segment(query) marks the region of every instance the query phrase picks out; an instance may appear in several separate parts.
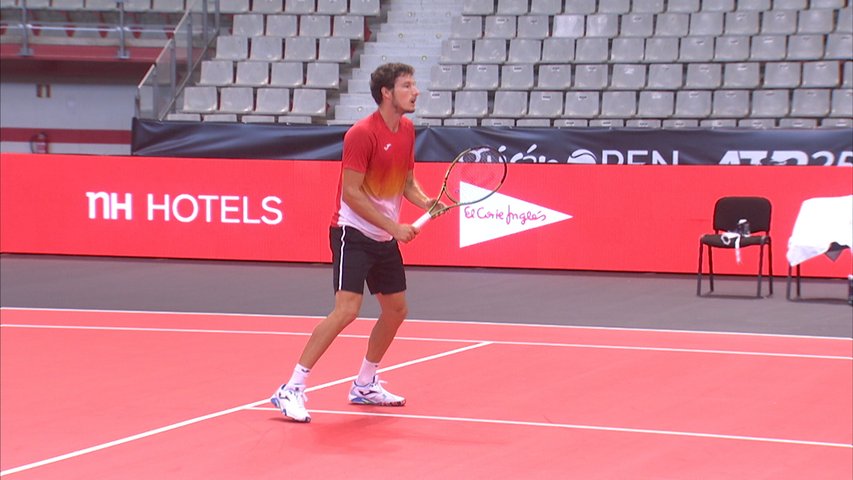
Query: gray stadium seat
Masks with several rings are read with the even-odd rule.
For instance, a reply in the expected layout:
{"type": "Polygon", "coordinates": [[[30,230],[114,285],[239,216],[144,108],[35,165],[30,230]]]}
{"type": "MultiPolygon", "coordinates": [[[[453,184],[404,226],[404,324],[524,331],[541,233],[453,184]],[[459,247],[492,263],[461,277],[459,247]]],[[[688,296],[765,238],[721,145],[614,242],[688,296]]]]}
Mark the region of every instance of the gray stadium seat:
{"type": "Polygon", "coordinates": [[[763,87],[772,89],[777,88],[795,88],[799,86],[801,82],[801,70],[799,62],[769,62],[765,64],[764,80],[763,87]]]}
{"type": "Polygon", "coordinates": [[[818,89],[794,89],[791,106],[791,117],[827,117],[830,111],[830,90],[818,89]]]}
{"type": "Polygon", "coordinates": [[[713,104],[712,115],[717,118],[743,118],[749,115],[750,105],[750,99],[749,92],[745,90],[716,90],[713,95],[713,104]]]}
{"type": "Polygon", "coordinates": [[[469,15],[490,15],[494,13],[495,9],[495,4],[494,0],[462,0],[462,15],[468,16],[469,15]]]}
{"type": "Polygon", "coordinates": [[[475,63],[502,63],[506,61],[507,53],[507,43],[506,39],[488,38],[474,39],[474,55],[473,59],[475,63]]]}
{"type": "Polygon", "coordinates": [[[613,38],[619,34],[619,16],[614,14],[604,14],[600,13],[598,14],[588,15],[586,18],[586,37],[596,37],[613,38]]]}
{"type": "Polygon", "coordinates": [[[220,89],[220,99],[219,112],[226,113],[236,113],[240,114],[254,112],[254,90],[250,87],[224,87],[220,89]]]}
{"type": "Polygon", "coordinates": [[[598,13],[607,13],[624,14],[629,12],[631,7],[631,0],[598,0],[598,13]]]}
{"type": "Polygon", "coordinates": [[[586,15],[595,13],[597,9],[597,0],[573,0],[564,2],[564,13],[569,14],[586,15]]]}
{"type": "Polygon", "coordinates": [[[259,36],[251,38],[251,47],[250,60],[269,61],[280,61],[283,57],[283,42],[281,37],[271,36],[259,36]]]}
{"type": "Polygon", "coordinates": [[[269,84],[269,74],[270,70],[269,63],[260,61],[242,61],[237,63],[236,84],[242,86],[263,86],[269,84]]]}
{"type": "Polygon", "coordinates": [[[709,90],[719,88],[722,84],[722,64],[716,63],[692,63],[687,65],[687,70],[685,80],[685,88],[689,90],[709,90]]]}
{"type": "Polygon", "coordinates": [[[662,37],[683,37],[688,35],[690,14],[673,12],[668,12],[657,15],[655,31],[655,36],[662,37]]]}
{"type": "Polygon", "coordinates": [[[588,127],[588,120],[584,119],[562,118],[554,120],[553,126],[558,128],[588,127]]]}
{"type": "Polygon", "coordinates": [[[645,49],[645,39],[637,37],[618,37],[611,40],[610,61],[616,63],[636,63],[644,61],[645,49]]]}
{"type": "Polygon", "coordinates": [[[750,62],[748,63],[726,63],[724,67],[723,78],[723,88],[728,89],[751,89],[758,88],[760,81],[760,63],[750,62]]]}
{"type": "Polygon", "coordinates": [[[507,63],[531,63],[529,64],[539,63],[541,58],[542,44],[541,40],[517,38],[510,40],[507,59],[507,63]]]}
{"type": "Polygon", "coordinates": [[[285,12],[292,14],[309,14],[314,13],[316,9],[316,5],[315,0],[285,0],[285,12]]]}
{"type": "Polygon", "coordinates": [[[311,88],[336,89],[340,89],[340,67],[338,63],[328,63],[312,62],[307,64],[305,86],[311,88]]]}
{"type": "Polygon", "coordinates": [[[771,118],[748,118],[746,119],[741,119],[737,121],[737,127],[742,128],[764,129],[775,128],[775,119],[771,118]]]}
{"type": "Polygon", "coordinates": [[[724,33],[727,35],[757,35],[760,31],[760,17],[759,12],[755,11],[737,11],[725,13],[725,20],[724,33]]]}
{"type": "Polygon", "coordinates": [[[298,35],[298,17],[295,15],[267,15],[266,26],[266,35],[271,36],[286,37],[290,37],[298,35]]]}
{"type": "Polygon", "coordinates": [[[788,118],[783,118],[779,120],[778,125],[781,128],[795,128],[812,129],[817,127],[817,123],[816,119],[788,118]]]}
{"type": "Polygon", "coordinates": [[[516,123],[515,119],[505,118],[483,118],[480,123],[481,126],[496,127],[513,127],[516,123]]]}
{"type": "Polygon", "coordinates": [[[335,15],[333,18],[332,32],[333,36],[353,39],[364,40],[365,34],[365,21],[364,16],[351,14],[349,15],[335,15]]]}
{"type": "Polygon", "coordinates": [[[559,14],[563,10],[562,0],[531,0],[530,11],[530,15],[547,15],[551,16],[559,14]]]}
{"type": "Polygon", "coordinates": [[[742,11],[757,11],[759,12],[769,10],[771,9],[771,0],[737,0],[737,10],[742,11]]]}
{"type": "Polygon", "coordinates": [[[830,88],[838,86],[841,78],[840,64],[836,61],[819,61],[815,62],[804,62],[802,65],[802,86],[805,88],[830,88]]]}
{"type": "Polygon", "coordinates": [[[351,62],[352,58],[352,48],[350,39],[342,37],[327,37],[318,39],[318,60],[325,62],[334,62],[347,64],[351,62]]]}
{"type": "Polygon", "coordinates": [[[853,117],[853,89],[848,88],[846,89],[836,89],[831,92],[831,105],[830,116],[835,117],[853,117]]]}
{"type": "Polygon", "coordinates": [[[618,64],[613,65],[611,79],[609,88],[616,90],[641,90],[646,84],[646,65],[636,64],[618,64]]]}
{"type": "MultiPolygon", "coordinates": [[[[220,12],[228,14],[244,13],[249,11],[250,4],[249,0],[220,0],[220,12]]],[[[125,9],[127,10],[127,0],[126,3],[125,9]]]]}
{"type": "Polygon", "coordinates": [[[609,57],[609,39],[605,38],[596,38],[585,37],[576,40],[575,59],[577,63],[606,63],[609,57]]]}
{"type": "Polygon", "coordinates": [[[689,29],[689,35],[694,36],[717,36],[722,35],[724,27],[724,14],[721,12],[702,11],[690,14],[689,29]]]}
{"type": "Polygon", "coordinates": [[[547,38],[543,40],[542,63],[570,63],[574,61],[575,57],[575,39],[567,38],[547,38]]]}
{"type": "Polygon", "coordinates": [[[498,118],[504,117],[513,118],[519,118],[527,115],[528,104],[527,91],[496,91],[491,116],[498,118]]]}
{"type": "Polygon", "coordinates": [[[263,14],[247,13],[234,15],[232,33],[234,35],[239,35],[247,37],[251,37],[264,35],[264,24],[265,20],[263,14]]]}
{"type": "Polygon", "coordinates": [[[529,104],[527,113],[528,117],[540,117],[555,118],[563,115],[563,99],[562,92],[558,91],[531,91],[529,99],[529,104]]]}
{"type": "Polygon", "coordinates": [[[786,37],[783,35],[759,35],[752,37],[751,41],[750,60],[755,61],[780,61],[785,59],[786,55],[786,37]]]}
{"type": "Polygon", "coordinates": [[[453,117],[472,118],[481,118],[488,115],[488,92],[480,90],[462,90],[454,93],[454,100],[453,117]]]}
{"type": "Polygon", "coordinates": [[[633,13],[631,14],[623,15],[621,19],[621,28],[619,34],[622,37],[648,37],[653,35],[654,31],[654,15],[649,13],[633,13]]]}
{"type": "Polygon", "coordinates": [[[203,115],[202,122],[237,122],[237,114],[219,113],[213,114],[203,115]]]}
{"type": "Polygon", "coordinates": [[[219,86],[230,85],[234,83],[234,71],[233,62],[229,60],[206,60],[201,62],[199,85],[210,85],[219,86]]]}
{"type": "Polygon", "coordinates": [[[845,88],[853,88],[853,61],[845,61],[843,67],[843,75],[842,86],[845,88]]]}
{"type": "Polygon", "coordinates": [[[835,25],[834,11],[829,9],[817,9],[814,8],[806,10],[802,10],[798,12],[797,29],[797,33],[804,34],[826,34],[832,32],[835,25]]]}
{"type": "Polygon", "coordinates": [[[275,62],[271,64],[271,69],[270,86],[294,88],[304,86],[304,67],[302,62],[286,62],[275,62]]]}
{"type": "Polygon", "coordinates": [[[371,16],[371,17],[380,15],[380,0],[350,0],[350,12],[352,15],[371,16]]]}
{"type": "Polygon", "coordinates": [[[499,86],[499,66],[492,64],[471,64],[466,66],[465,85],[465,89],[482,90],[496,90],[499,86]]]}
{"type": "Polygon", "coordinates": [[[301,15],[299,21],[299,36],[312,37],[318,38],[331,36],[331,16],[327,15],[301,15]]]}
{"type": "Polygon", "coordinates": [[[443,65],[439,64],[431,67],[430,78],[430,90],[457,90],[462,88],[464,84],[464,79],[462,65],[443,65]]]}
{"type": "Polygon", "coordinates": [[[788,90],[757,90],[752,93],[752,98],[751,117],[764,117],[779,118],[787,116],[789,109],[789,95],[788,90]]]}
{"type": "Polygon", "coordinates": [[[459,64],[466,64],[471,62],[473,57],[473,41],[470,39],[446,39],[442,41],[440,63],[459,64]]]}
{"type": "Polygon", "coordinates": [[[793,10],[772,10],[763,14],[761,24],[761,33],[765,35],[788,35],[796,33],[797,29],[797,12],[793,10]]]}
{"type": "Polygon", "coordinates": [[[568,91],[565,95],[563,116],[571,118],[577,117],[586,119],[596,117],[600,111],[600,92],[596,91],[568,91]]]}
{"type": "Polygon", "coordinates": [[[681,88],[684,82],[684,72],[682,64],[673,63],[675,64],[653,64],[649,65],[647,88],[654,90],[672,90],[681,88]]]}
{"type": "Polygon", "coordinates": [[[699,126],[699,121],[694,119],[664,119],[662,123],[662,128],[695,128],[699,126]]]}
{"type": "Polygon", "coordinates": [[[659,119],[630,119],[625,121],[625,126],[631,128],[661,128],[662,121],[659,119]]]}
{"type": "Polygon", "coordinates": [[[714,12],[726,12],[731,11],[735,9],[735,0],[704,0],[701,5],[701,10],[705,11],[714,12]]]}
{"type": "MultiPolygon", "coordinates": [[[[185,10],[184,0],[152,0],[152,11],[157,12],[171,13],[178,12],[184,12],[185,10]]],[[[74,3],[80,6],[74,8],[82,8],[84,2],[80,1],[74,3]]],[[[56,0],[53,1],[53,6],[56,7],[56,0]]]]}
{"type": "Polygon", "coordinates": [[[516,16],[500,15],[485,16],[483,38],[489,38],[510,39],[516,36],[516,16]]]}
{"type": "Polygon", "coordinates": [[[714,61],[723,62],[733,62],[744,61],[748,59],[750,54],[750,37],[746,36],[721,36],[715,38],[714,55],[714,61]]]}
{"type": "Polygon", "coordinates": [[[542,64],[538,68],[538,73],[537,88],[548,90],[564,90],[570,88],[572,77],[570,65],[565,64],[547,65],[542,64]]]}
{"type": "Polygon", "coordinates": [[[800,34],[798,35],[792,35],[788,37],[788,48],[787,59],[792,60],[808,60],[819,59],[824,56],[824,36],[817,34],[800,34]]]}
{"type": "Polygon", "coordinates": [[[208,113],[215,112],[218,108],[218,92],[216,86],[189,86],[184,89],[183,94],[183,102],[182,111],[192,113],[208,113]]]}
{"type": "Polygon", "coordinates": [[[565,15],[557,15],[553,17],[552,37],[575,38],[580,38],[584,36],[585,32],[585,17],[582,15],[569,14],[565,15]]]}
{"type": "Polygon", "coordinates": [[[580,90],[600,90],[606,88],[608,81],[608,69],[607,65],[595,64],[597,65],[575,65],[575,77],[574,88],[580,90]]]}
{"type": "Polygon", "coordinates": [[[528,90],[533,88],[534,84],[534,69],[532,64],[519,64],[517,65],[505,65],[501,67],[501,77],[500,88],[506,90],[528,90]]]}
{"type": "Polygon", "coordinates": [[[295,115],[304,115],[314,117],[324,117],[327,111],[326,96],[326,91],[321,89],[315,89],[302,88],[293,90],[293,100],[291,112],[295,115]]]}
{"type": "Polygon", "coordinates": [[[633,91],[604,91],[602,96],[600,117],[625,118],[633,117],[636,113],[637,107],[637,94],[633,91]]]}
{"type": "Polygon", "coordinates": [[[853,5],[848,5],[848,6],[839,10],[837,14],[835,33],[853,33],[853,5]]]}
{"type": "Polygon", "coordinates": [[[529,0],[498,0],[496,12],[501,15],[524,15],[528,13],[528,8],[529,0]]]}
{"type": "Polygon", "coordinates": [[[664,11],[664,0],[633,0],[632,5],[631,11],[635,13],[643,13],[641,14],[650,13],[655,14],[660,13],[664,11]]]}
{"type": "Polygon", "coordinates": [[[657,118],[661,119],[671,117],[674,110],[675,96],[674,92],[668,91],[641,91],[639,95],[639,100],[637,114],[638,117],[649,118],[657,118]]]}
{"type": "Polygon", "coordinates": [[[683,62],[705,62],[713,60],[714,54],[714,38],[708,36],[704,37],[686,37],[681,39],[680,43],[679,60],[683,62]]]}
{"type": "Polygon", "coordinates": [[[453,108],[453,92],[447,91],[433,91],[419,97],[418,102],[417,114],[423,118],[443,118],[448,117],[452,114],[453,108]]]}
{"type": "Polygon", "coordinates": [[[454,16],[451,20],[450,38],[471,39],[482,38],[483,20],[483,16],[454,16]]]}
{"type": "Polygon", "coordinates": [[[317,57],[317,39],[308,37],[290,37],[285,39],[284,48],[284,60],[289,61],[314,61],[317,57]]]}
{"type": "Polygon", "coordinates": [[[248,38],[244,36],[235,36],[221,35],[217,37],[216,44],[216,54],[215,58],[221,60],[243,60],[248,58],[248,38]]]}
{"type": "Polygon", "coordinates": [[[257,95],[255,113],[279,115],[289,112],[290,108],[290,89],[286,88],[258,88],[256,94],[257,95]]]}
{"type": "Polygon", "coordinates": [[[671,63],[677,61],[679,57],[679,39],[674,37],[660,38],[662,37],[652,37],[645,40],[645,53],[644,58],[646,62],[657,63],[671,63]]]}
{"type": "Polygon", "coordinates": [[[676,93],[676,109],[674,115],[675,117],[692,118],[703,118],[709,116],[712,110],[712,100],[710,91],[688,90],[681,90],[676,93]]]}
{"type": "Polygon", "coordinates": [[[853,34],[845,33],[833,33],[828,35],[825,54],[826,59],[850,60],[850,52],[853,51],[853,34]]]}
{"type": "MultiPolygon", "coordinates": [[[[317,0],[316,9],[316,13],[330,15],[344,15],[348,13],[348,0],[317,0]]],[[[256,3],[259,0],[255,0],[256,3]]]]}
{"type": "Polygon", "coordinates": [[[547,38],[550,34],[549,20],[547,16],[541,15],[526,15],[518,17],[517,25],[517,38],[524,39],[542,39],[547,38]]]}

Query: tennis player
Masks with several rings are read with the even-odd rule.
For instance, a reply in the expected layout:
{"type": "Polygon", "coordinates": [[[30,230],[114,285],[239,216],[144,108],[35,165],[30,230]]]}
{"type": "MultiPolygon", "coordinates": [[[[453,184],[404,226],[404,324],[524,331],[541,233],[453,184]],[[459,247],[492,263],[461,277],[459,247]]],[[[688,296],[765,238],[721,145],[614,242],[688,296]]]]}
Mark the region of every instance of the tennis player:
{"type": "Polygon", "coordinates": [[[376,370],[407,314],[406,279],[398,242],[410,242],[419,232],[419,228],[398,221],[403,198],[426,211],[435,201],[425,194],[413,175],[415,136],[413,123],[403,115],[414,112],[419,93],[411,65],[389,63],[378,67],[370,76],[371,93],[378,106],[375,112],[355,123],[344,136],[341,177],[330,229],[330,247],[332,251],[335,299],[334,310],[315,327],[289,380],[272,395],[271,402],[286,416],[298,422],[308,422],[312,419],[304,406],[306,382],[312,368],[343,329],[357,318],[362,304],[365,283],[378,300],[381,312],[368,340],[367,351],[360,370],[350,389],[349,401],[354,404],[400,406],[405,404],[405,398],[384,390],[376,370]]]}

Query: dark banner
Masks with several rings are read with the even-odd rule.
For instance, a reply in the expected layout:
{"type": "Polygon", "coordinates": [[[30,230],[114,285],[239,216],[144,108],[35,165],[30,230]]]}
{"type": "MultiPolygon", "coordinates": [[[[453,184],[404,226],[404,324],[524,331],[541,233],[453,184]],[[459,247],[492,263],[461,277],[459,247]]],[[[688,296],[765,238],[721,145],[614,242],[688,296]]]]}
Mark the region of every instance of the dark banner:
{"type": "MultiPolygon", "coordinates": [[[[467,147],[484,144],[492,145],[504,154],[510,163],[545,163],[623,165],[771,165],[853,166],[853,129],[791,129],[787,130],[727,129],[635,129],[585,128],[581,129],[468,127],[417,127],[416,160],[424,162],[447,162],[467,147]]],[[[344,134],[349,126],[312,126],[170,122],[134,119],[133,126],[132,154],[138,156],[168,157],[333,160],[340,159],[344,134]]]]}

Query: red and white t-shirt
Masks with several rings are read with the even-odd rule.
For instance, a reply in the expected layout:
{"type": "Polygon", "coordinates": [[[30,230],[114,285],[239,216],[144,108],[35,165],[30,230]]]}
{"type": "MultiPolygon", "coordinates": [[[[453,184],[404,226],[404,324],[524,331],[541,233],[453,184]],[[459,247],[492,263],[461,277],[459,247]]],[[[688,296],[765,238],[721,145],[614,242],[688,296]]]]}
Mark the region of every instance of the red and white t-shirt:
{"type": "MultiPolygon", "coordinates": [[[[398,222],[407,176],[414,167],[414,156],[415,134],[413,123],[407,117],[402,117],[397,132],[390,131],[377,109],[373,114],[358,121],[348,130],[344,138],[343,148],[342,169],[350,169],[364,174],[364,190],[376,209],[389,218],[398,222]]],[[[358,215],[342,199],[342,183],[339,179],[335,213],[332,218],[332,226],[352,226],[371,238],[378,241],[387,241],[393,239],[390,234],[358,215]]]]}

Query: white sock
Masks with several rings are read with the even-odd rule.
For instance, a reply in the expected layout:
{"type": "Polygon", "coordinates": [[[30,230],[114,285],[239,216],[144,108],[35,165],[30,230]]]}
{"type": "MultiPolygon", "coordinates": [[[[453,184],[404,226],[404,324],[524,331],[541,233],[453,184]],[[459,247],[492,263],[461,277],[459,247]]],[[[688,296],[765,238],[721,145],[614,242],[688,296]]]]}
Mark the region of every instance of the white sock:
{"type": "Polygon", "coordinates": [[[287,383],[286,386],[293,389],[304,389],[306,384],[307,377],[308,377],[311,371],[310,369],[303,366],[301,364],[297,364],[294,369],[293,373],[290,379],[287,383]]]}
{"type": "Polygon", "coordinates": [[[370,362],[365,358],[363,362],[357,378],[355,382],[360,386],[364,386],[368,385],[372,383],[376,375],[379,364],[370,362]]]}

